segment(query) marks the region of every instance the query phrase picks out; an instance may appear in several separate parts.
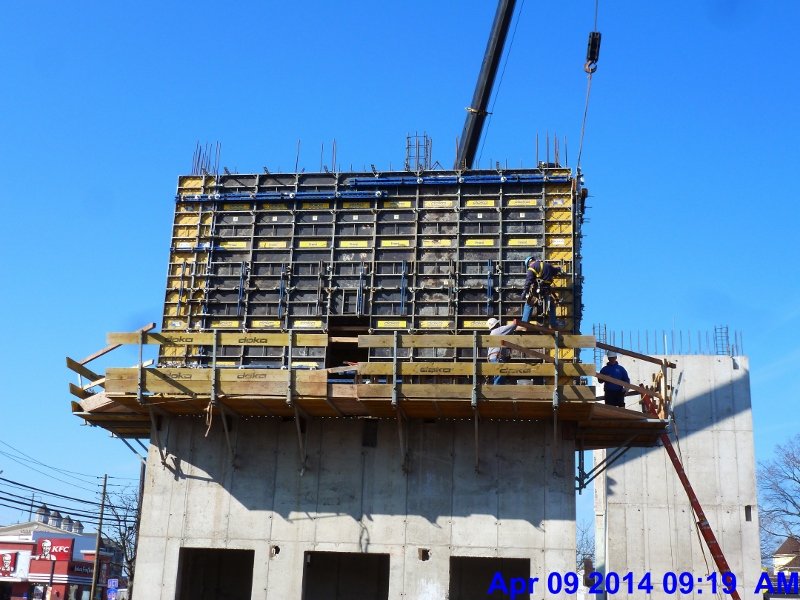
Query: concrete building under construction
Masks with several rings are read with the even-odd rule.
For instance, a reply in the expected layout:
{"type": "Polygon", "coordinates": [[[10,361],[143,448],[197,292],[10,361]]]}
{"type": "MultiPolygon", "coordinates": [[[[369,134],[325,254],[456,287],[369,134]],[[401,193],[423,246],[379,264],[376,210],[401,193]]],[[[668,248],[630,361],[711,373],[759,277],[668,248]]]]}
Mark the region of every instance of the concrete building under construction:
{"type": "MultiPolygon", "coordinates": [[[[501,1],[453,170],[433,169],[427,160],[408,161],[402,171],[223,174],[202,161],[178,182],[161,331],[152,324],[134,332],[109,334],[107,347],[83,359],[66,361],[82,380],[72,386],[74,414],[121,437],[150,439],[138,545],[134,597],[150,600],[274,599],[465,600],[488,597],[547,598],[572,595],[566,577],[575,571],[575,474],[585,484],[584,450],[651,448],[664,443],[672,412],[669,372],[676,362],[624,350],[580,333],[582,314],[581,240],[586,195],[581,174],[555,160],[520,169],[477,170],[471,165],[514,2],[501,1]],[[606,406],[588,380],[596,375],[595,363],[581,361],[582,349],[611,349],[654,366],[657,377],[624,386],[641,397],[646,409],[606,406]],[[538,322],[519,322],[529,256],[560,269],[549,292],[539,297],[538,322]],[[123,343],[140,347],[137,366],[94,372],[90,363],[123,343]],[[489,318],[515,322],[525,334],[489,335],[489,318]],[[144,345],[158,345],[156,365],[144,360],[144,345]],[[489,347],[510,355],[508,362],[486,360],[489,347]]],[[[591,73],[599,51],[599,33],[592,32],[586,70],[591,73]]]]}

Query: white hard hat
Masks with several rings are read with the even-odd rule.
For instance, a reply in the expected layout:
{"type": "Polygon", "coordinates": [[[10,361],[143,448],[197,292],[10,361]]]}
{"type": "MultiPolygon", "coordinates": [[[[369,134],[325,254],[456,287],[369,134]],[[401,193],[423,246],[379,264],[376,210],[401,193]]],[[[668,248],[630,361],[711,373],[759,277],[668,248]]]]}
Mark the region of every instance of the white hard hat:
{"type": "Polygon", "coordinates": [[[617,358],[618,354],[614,351],[609,350],[606,355],[608,359],[609,358],[617,358]]]}
{"type": "Polygon", "coordinates": [[[498,325],[500,321],[496,318],[492,317],[487,320],[486,325],[488,329],[492,329],[498,325]]]}

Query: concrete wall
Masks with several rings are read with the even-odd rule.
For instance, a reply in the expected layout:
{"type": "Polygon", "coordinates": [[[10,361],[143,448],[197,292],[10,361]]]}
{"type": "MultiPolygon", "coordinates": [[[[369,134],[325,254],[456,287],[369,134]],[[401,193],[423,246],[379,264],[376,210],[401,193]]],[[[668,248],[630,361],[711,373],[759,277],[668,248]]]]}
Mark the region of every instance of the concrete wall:
{"type": "MultiPolygon", "coordinates": [[[[708,356],[678,356],[669,358],[678,365],[671,380],[677,391],[673,409],[677,425],[671,438],[682,459],[687,474],[732,570],[738,579],[737,589],[742,598],[755,598],[753,591],[760,572],[760,557],[748,359],[744,357],[708,356]]],[[[661,446],[651,449],[631,449],[600,478],[595,488],[598,566],[621,574],[631,571],[636,579],[650,572],[656,591],[660,589],[664,572],[692,572],[697,588],[697,578],[716,570],[711,555],[696,533],[691,506],[665,450],[661,446]],[[607,525],[607,548],[603,531],[607,525]]],[[[628,370],[632,383],[650,383],[654,365],[620,356],[620,363],[628,370]]],[[[706,598],[713,594],[705,584],[702,591],[693,597],[706,598]]],[[[628,396],[627,407],[637,409],[638,399],[628,396]]],[[[678,596],[654,592],[653,598],[674,598],[678,596]]],[[[597,451],[595,461],[602,459],[603,451],[597,451]]],[[[638,590],[632,597],[644,597],[638,590]]],[[[626,597],[621,591],[616,597],[626,597]]]]}
{"type": "Polygon", "coordinates": [[[474,432],[472,422],[411,423],[409,429],[410,473],[402,473],[396,422],[380,422],[376,447],[362,447],[363,421],[317,420],[309,423],[307,435],[308,468],[300,476],[298,443],[294,423],[275,420],[234,421],[232,438],[238,467],[233,468],[219,419],[208,436],[200,419],[166,419],[159,435],[170,454],[165,468],[152,445],[148,460],[134,595],[146,600],[175,599],[179,551],[182,546],[255,550],[252,599],[301,600],[303,565],[305,551],[385,553],[390,555],[389,599],[440,600],[448,597],[450,556],[529,558],[531,576],[542,576],[553,571],[575,571],[574,442],[555,442],[551,423],[482,423],[480,432],[481,472],[474,471],[474,432]],[[430,559],[421,561],[419,548],[430,549],[430,559]]]}

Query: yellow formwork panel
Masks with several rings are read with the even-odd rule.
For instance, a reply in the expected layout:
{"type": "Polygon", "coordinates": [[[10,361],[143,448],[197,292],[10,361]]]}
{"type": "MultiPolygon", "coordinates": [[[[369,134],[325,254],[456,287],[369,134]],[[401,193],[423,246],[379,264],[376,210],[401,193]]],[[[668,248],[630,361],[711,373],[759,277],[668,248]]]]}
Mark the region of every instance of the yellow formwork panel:
{"type": "Polygon", "coordinates": [[[470,238],[466,239],[464,245],[467,247],[493,247],[497,244],[499,240],[492,238],[470,238]]]}
{"type": "Polygon", "coordinates": [[[188,225],[177,225],[173,227],[173,239],[182,238],[187,238],[195,241],[198,238],[207,238],[210,236],[211,230],[210,226],[205,225],[199,226],[196,224],[192,224],[188,225]]]}
{"type": "Polygon", "coordinates": [[[550,248],[545,248],[545,260],[550,261],[568,261],[572,259],[573,255],[571,249],[565,249],[549,247],[550,248]]]}
{"type": "Polygon", "coordinates": [[[198,263],[198,265],[205,265],[208,261],[207,253],[205,251],[198,253],[183,253],[179,252],[170,254],[170,263],[178,265],[185,263],[189,264],[194,263],[198,263]]]}
{"type": "Polygon", "coordinates": [[[180,193],[190,194],[194,193],[195,194],[203,193],[204,190],[216,185],[216,181],[215,177],[190,175],[192,176],[180,176],[178,182],[178,189],[180,193]]]}
{"type": "Polygon", "coordinates": [[[569,182],[547,182],[546,185],[545,191],[547,194],[556,193],[571,193],[572,189],[572,183],[568,181],[569,182]]]}
{"type": "Polygon", "coordinates": [[[548,235],[545,239],[545,248],[572,248],[572,236],[548,235]]]}
{"type": "Polygon", "coordinates": [[[545,201],[545,205],[547,208],[562,207],[571,207],[573,203],[572,196],[571,194],[547,194],[545,201]]]}
{"type": "Polygon", "coordinates": [[[188,330],[188,320],[179,318],[165,318],[162,330],[188,330]]]}
{"type": "Polygon", "coordinates": [[[452,320],[440,319],[419,319],[419,328],[424,329],[448,329],[452,328],[454,324],[452,320]]]}
{"type": "Polygon", "coordinates": [[[281,329],[281,321],[278,319],[251,319],[250,324],[250,329],[281,329]]]}
{"type": "Polygon", "coordinates": [[[556,306],[556,317],[572,317],[572,304],[560,304],[556,306]]]}
{"type": "Polygon", "coordinates": [[[427,209],[430,208],[454,208],[456,205],[456,199],[423,199],[423,207],[427,209]]]}
{"type": "MultiPolygon", "coordinates": [[[[206,265],[205,262],[200,263],[192,260],[181,260],[183,261],[172,260],[170,263],[168,273],[168,277],[173,278],[179,278],[182,276],[186,278],[190,277],[194,269],[195,275],[195,285],[198,285],[197,282],[198,273],[204,273],[206,265]],[[198,265],[196,267],[192,266],[196,264],[198,265]]],[[[184,258],[183,255],[178,254],[176,257],[184,258]]]]}
{"type": "Polygon", "coordinates": [[[342,209],[372,209],[372,203],[368,201],[342,201],[342,209]]]}
{"type": "Polygon", "coordinates": [[[412,208],[414,203],[410,200],[386,200],[382,202],[381,208],[385,209],[408,208],[412,208]]]}
{"type": "Polygon", "coordinates": [[[573,230],[571,221],[551,221],[546,223],[545,230],[547,234],[556,234],[567,235],[571,236],[573,230]]]}
{"type": "Polygon", "coordinates": [[[409,325],[409,321],[404,319],[385,319],[381,320],[377,320],[376,328],[397,329],[406,329],[409,325]]]}
{"type": "Polygon", "coordinates": [[[496,206],[498,200],[490,199],[469,199],[465,201],[465,207],[476,208],[491,208],[496,206]]]}
{"type": "Polygon", "coordinates": [[[541,200],[537,198],[511,198],[506,201],[505,205],[508,207],[535,207],[541,205],[541,200]]]}
{"type": "Polygon", "coordinates": [[[329,247],[330,242],[327,240],[299,240],[298,244],[298,248],[311,248],[324,249],[329,247]]]}
{"type": "Polygon", "coordinates": [[[174,317],[189,317],[190,315],[189,305],[183,304],[178,308],[177,304],[173,305],[167,304],[165,308],[165,317],[173,318],[174,317]]]}
{"type": "Polygon", "coordinates": [[[510,247],[536,247],[540,245],[540,242],[538,238],[529,237],[523,238],[514,238],[508,237],[506,244],[510,247]]]}
{"type": "Polygon", "coordinates": [[[249,240],[222,240],[219,244],[221,248],[230,250],[237,249],[249,249],[249,240]]]}
{"type": "Polygon", "coordinates": [[[291,322],[291,327],[297,329],[321,329],[323,325],[322,320],[318,319],[293,319],[291,322]]]}
{"type": "Polygon", "coordinates": [[[199,224],[201,216],[199,212],[176,212],[174,222],[176,226],[182,225],[189,226],[189,225],[196,226],[199,224]]]}
{"type": "Polygon", "coordinates": [[[238,318],[217,318],[210,321],[209,327],[213,329],[217,328],[221,329],[234,328],[241,328],[242,320],[238,318]]]}
{"type": "Polygon", "coordinates": [[[428,237],[422,239],[422,248],[451,248],[456,246],[456,239],[452,238],[426,238],[428,237]]]}
{"type": "Polygon", "coordinates": [[[563,221],[572,222],[572,210],[568,208],[547,208],[545,212],[546,212],[546,220],[550,222],[555,221],[563,221]]]}

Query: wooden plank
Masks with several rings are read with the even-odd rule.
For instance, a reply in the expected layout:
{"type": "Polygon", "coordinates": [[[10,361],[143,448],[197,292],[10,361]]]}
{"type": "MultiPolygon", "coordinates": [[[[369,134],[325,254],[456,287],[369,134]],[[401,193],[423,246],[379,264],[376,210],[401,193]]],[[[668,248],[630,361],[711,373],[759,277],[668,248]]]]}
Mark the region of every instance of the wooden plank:
{"type": "MultiPolygon", "coordinates": [[[[472,390],[472,384],[399,384],[398,389],[398,397],[406,399],[419,399],[424,398],[435,399],[440,402],[471,400],[472,390]]],[[[479,397],[490,400],[494,399],[537,400],[552,400],[553,392],[553,386],[543,385],[480,385],[478,391],[479,397]]],[[[392,384],[361,384],[356,386],[358,398],[392,398],[392,384]]],[[[595,396],[593,388],[586,386],[560,386],[559,393],[564,400],[594,400],[595,396]]]]}
{"type": "Polygon", "coordinates": [[[598,373],[596,376],[598,379],[619,385],[624,388],[637,391],[643,394],[657,397],[663,400],[663,398],[660,392],[654,390],[650,390],[644,387],[628,383],[618,379],[598,373]]]}
{"type": "Polygon", "coordinates": [[[537,358],[549,363],[555,363],[555,357],[530,349],[522,347],[507,340],[501,340],[501,346],[509,348],[519,352],[526,356],[537,358]]]}
{"type": "Polygon", "coordinates": [[[82,388],[72,383],[69,383],[69,390],[71,394],[81,399],[86,399],[94,395],[86,391],[82,388]]]}
{"type": "Polygon", "coordinates": [[[101,379],[101,376],[95,373],[80,363],[74,360],[69,357],[66,357],[66,364],[67,368],[84,377],[91,381],[97,380],[101,379]]]}
{"type": "Polygon", "coordinates": [[[360,365],[352,365],[336,367],[325,369],[326,372],[330,374],[337,373],[360,372],[360,365]]]}
{"type": "MultiPolygon", "coordinates": [[[[414,375],[421,376],[471,376],[473,368],[472,363],[466,362],[403,362],[398,365],[399,375],[408,376],[414,375]]],[[[478,375],[483,376],[504,375],[520,377],[531,376],[553,376],[555,372],[554,364],[536,364],[512,362],[508,363],[483,363],[478,363],[478,375]]],[[[360,374],[365,376],[392,375],[392,364],[388,362],[371,362],[361,363],[358,370],[360,374]]],[[[562,363],[560,367],[562,375],[573,377],[586,376],[593,376],[595,372],[595,364],[562,363]]]]}
{"type": "MultiPolygon", "coordinates": [[[[104,348],[81,360],[79,364],[85,364],[117,348],[122,344],[118,343],[111,343],[104,348]]],[[[148,332],[155,328],[156,326],[155,322],[152,322],[137,330],[137,336],[139,331],[148,332]]]]}
{"type": "MultiPolygon", "coordinates": [[[[398,336],[399,347],[406,348],[471,348],[473,344],[473,337],[469,335],[404,335],[398,336]]],[[[548,335],[534,335],[530,334],[518,335],[493,336],[483,334],[478,336],[478,344],[480,348],[497,347],[504,340],[525,348],[534,348],[551,349],[556,347],[553,337],[548,335]]],[[[558,347],[563,348],[595,348],[595,338],[591,336],[568,334],[570,335],[560,335],[558,347]]],[[[359,347],[384,348],[392,348],[394,344],[393,335],[359,335],[359,347]]]]}
{"type": "Polygon", "coordinates": [[[598,341],[596,343],[596,347],[601,349],[613,351],[627,356],[655,364],[660,365],[666,364],[669,368],[676,368],[676,364],[665,359],[664,360],[658,359],[622,348],[606,344],[598,341]]]}
{"type": "MultiPolygon", "coordinates": [[[[288,333],[260,333],[249,332],[245,333],[218,333],[218,344],[222,346],[264,346],[279,347],[288,345],[288,333]]],[[[213,345],[213,332],[161,332],[159,333],[149,333],[144,336],[144,343],[150,345],[179,346],[206,345],[213,345]]],[[[328,345],[328,336],[323,334],[298,333],[294,335],[293,345],[305,347],[323,347],[328,345]]],[[[121,344],[139,344],[139,333],[135,332],[131,333],[124,332],[107,334],[108,343],[121,344]]]]}

